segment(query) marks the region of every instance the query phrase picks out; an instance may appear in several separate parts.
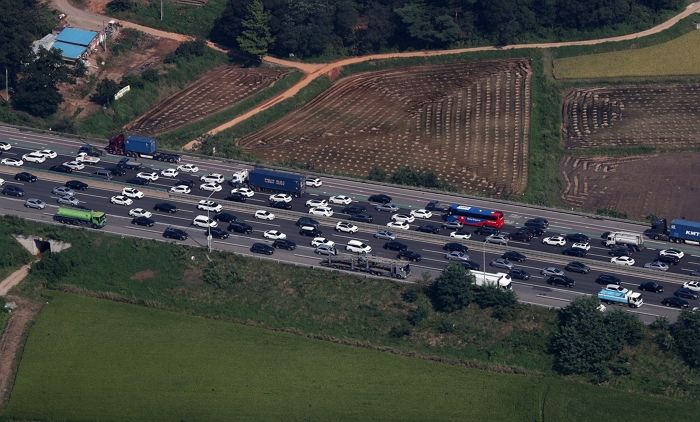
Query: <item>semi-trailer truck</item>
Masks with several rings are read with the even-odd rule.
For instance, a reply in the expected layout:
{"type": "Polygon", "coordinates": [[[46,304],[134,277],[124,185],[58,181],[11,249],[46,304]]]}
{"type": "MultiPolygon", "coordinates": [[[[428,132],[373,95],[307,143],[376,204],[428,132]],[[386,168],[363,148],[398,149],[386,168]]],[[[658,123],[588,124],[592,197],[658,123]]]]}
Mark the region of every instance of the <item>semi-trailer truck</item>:
{"type": "Polygon", "coordinates": [[[645,235],[655,240],[670,241],[676,243],[686,243],[700,245],[700,222],[681,219],[676,219],[672,220],[670,226],[667,223],[667,219],[661,219],[657,219],[652,222],[651,228],[645,231],[645,235]]]}
{"type": "Polygon", "coordinates": [[[64,224],[88,226],[94,228],[103,228],[106,224],[106,214],[100,211],[86,210],[67,208],[59,207],[53,218],[56,221],[64,224]]]}
{"type": "Polygon", "coordinates": [[[602,240],[603,245],[607,246],[624,245],[632,246],[638,249],[642,248],[644,240],[643,235],[638,233],[624,232],[610,232],[605,239],[602,240]]]}
{"type": "Polygon", "coordinates": [[[622,304],[631,307],[638,308],[643,305],[643,301],[641,293],[629,291],[628,289],[621,290],[617,290],[604,288],[598,293],[598,297],[601,302],[607,303],[622,304]]]}
{"type": "Polygon", "coordinates": [[[301,196],[304,192],[305,182],[305,177],[295,174],[288,173],[262,168],[256,168],[249,172],[247,182],[249,187],[254,190],[268,192],[283,193],[287,193],[297,197],[301,196]]]}
{"type": "Polygon", "coordinates": [[[475,278],[475,285],[479,287],[484,286],[496,286],[503,289],[508,290],[512,289],[512,280],[509,274],[505,273],[489,273],[481,271],[471,271],[471,273],[475,278]]]}
{"type": "Polygon", "coordinates": [[[372,275],[388,277],[400,279],[407,279],[411,272],[410,264],[401,261],[397,261],[379,257],[371,256],[356,256],[343,254],[341,255],[330,255],[320,263],[324,266],[349,271],[367,273],[372,275]]]}
{"type": "Polygon", "coordinates": [[[138,135],[130,135],[120,134],[111,138],[106,149],[110,154],[151,159],[161,161],[176,163],[180,161],[180,155],[171,153],[157,151],[157,144],[154,138],[138,135]]]}

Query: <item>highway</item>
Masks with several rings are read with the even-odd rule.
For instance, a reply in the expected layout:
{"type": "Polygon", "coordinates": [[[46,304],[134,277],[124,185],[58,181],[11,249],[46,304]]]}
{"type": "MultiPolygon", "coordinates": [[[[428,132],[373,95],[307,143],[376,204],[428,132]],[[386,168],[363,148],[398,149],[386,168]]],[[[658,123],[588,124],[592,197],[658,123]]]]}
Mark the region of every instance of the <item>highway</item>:
{"type": "MultiPolygon", "coordinates": [[[[641,232],[644,226],[510,204],[446,195],[437,195],[407,188],[387,187],[323,176],[323,187],[310,189],[304,197],[292,201],[293,208],[289,211],[267,208],[267,194],[258,193],[245,204],[224,202],[230,188],[225,184],[223,191],[210,195],[236,216],[255,228],[250,236],[231,235],[227,240],[213,240],[213,248],[249,255],[249,246],[256,241],[272,242],[263,239],[262,232],[269,229],[280,230],[299,246],[295,251],[276,250],[273,259],[300,265],[319,265],[321,258],[313,253],[309,238],[299,234],[295,222],[300,215],[307,215],[304,203],[307,199],[339,194],[347,195],[365,205],[374,219],[374,224],[358,224],[360,233],[348,234],[333,232],[334,223],[345,216],[339,213],[343,206],[333,206],[336,213],[332,218],[313,217],[322,223],[323,235],[336,242],[341,248],[349,239],[360,239],[371,245],[378,256],[396,258],[395,252],[382,249],[383,241],[372,238],[372,234],[389,220],[391,214],[376,212],[366,201],[367,195],[380,192],[391,195],[403,211],[423,207],[431,199],[500,209],[506,213],[506,233],[527,219],[536,216],[548,218],[550,222],[549,234],[580,232],[590,235],[592,247],[587,259],[575,259],[560,255],[561,248],[543,245],[536,237],[530,244],[511,241],[508,247],[483,244],[483,237],[475,234],[471,240],[460,241],[470,248],[471,260],[487,265],[487,272],[504,271],[488,267],[489,262],[506,250],[518,250],[530,258],[524,262],[515,264],[533,275],[529,281],[514,280],[514,288],[522,302],[553,307],[565,306],[568,301],[582,294],[595,294],[601,287],[593,281],[601,271],[618,274],[627,288],[636,288],[642,280],[659,280],[667,290],[663,294],[643,293],[645,304],[641,309],[627,309],[648,323],[659,315],[674,320],[679,311],[660,306],[660,300],[673,292],[688,277],[689,271],[700,270],[700,250],[691,245],[681,245],[687,254],[681,263],[664,274],[637,267],[651,261],[659,248],[671,246],[662,242],[647,242],[648,249],[634,255],[638,263],[632,268],[614,266],[608,262],[607,248],[600,246],[598,239],[601,232],[609,230],[630,230],[641,232]],[[549,266],[563,267],[573,259],[588,263],[593,269],[589,275],[567,273],[577,282],[574,289],[551,288],[539,274],[540,269],[549,266]],[[255,209],[267,209],[279,216],[273,221],[256,220],[252,215],[255,209]]],[[[200,171],[196,176],[181,174],[177,179],[193,179],[197,183],[191,195],[169,197],[166,191],[173,183],[173,179],[163,178],[142,189],[147,195],[130,207],[109,204],[109,198],[126,186],[123,181],[137,173],[132,171],[109,182],[91,177],[93,172],[117,161],[122,157],[104,155],[100,163],[69,175],[47,172],[48,167],[73,159],[82,141],[29,132],[20,132],[13,128],[0,127],[0,141],[10,142],[14,147],[1,156],[19,158],[24,153],[46,148],[56,151],[60,156],[41,164],[27,163],[21,168],[0,166],[0,176],[10,184],[21,185],[26,192],[25,198],[36,197],[45,200],[49,205],[45,210],[30,210],[23,207],[24,199],[0,196],[0,212],[50,222],[58,204],[50,190],[70,179],[80,179],[91,185],[87,191],[77,193],[76,197],[88,207],[107,212],[109,224],[102,230],[114,234],[160,239],[164,228],[170,226],[183,228],[190,234],[189,245],[206,246],[205,229],[191,227],[192,217],[207,212],[196,210],[194,203],[210,194],[199,190],[199,176],[211,172],[218,172],[230,177],[232,171],[246,166],[199,158],[183,157],[183,162],[198,164],[200,171]],[[174,214],[153,213],[157,224],[151,228],[132,226],[128,212],[130,208],[139,207],[151,210],[156,203],[165,201],[178,205],[179,211],[174,214]],[[31,171],[40,178],[36,183],[15,182],[12,177],[17,171],[31,171]]],[[[425,275],[434,276],[446,265],[442,245],[450,240],[447,229],[436,235],[394,230],[400,241],[423,256],[422,261],[412,265],[412,281],[420,281],[425,275]]],[[[144,165],[157,170],[168,168],[169,164],[143,160],[144,165]]],[[[434,223],[440,223],[439,216],[433,216],[434,223]]]]}

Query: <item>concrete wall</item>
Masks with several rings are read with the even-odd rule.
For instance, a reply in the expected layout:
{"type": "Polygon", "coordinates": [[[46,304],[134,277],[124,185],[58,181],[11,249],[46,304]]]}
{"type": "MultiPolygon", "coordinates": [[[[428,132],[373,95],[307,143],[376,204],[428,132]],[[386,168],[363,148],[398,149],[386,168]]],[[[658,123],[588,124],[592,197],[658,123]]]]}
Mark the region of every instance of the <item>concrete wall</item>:
{"type": "Polygon", "coordinates": [[[33,255],[37,255],[42,252],[60,252],[72,246],[68,242],[63,242],[51,239],[45,239],[35,236],[27,236],[19,235],[17,236],[13,236],[17,242],[18,242],[33,255]]]}

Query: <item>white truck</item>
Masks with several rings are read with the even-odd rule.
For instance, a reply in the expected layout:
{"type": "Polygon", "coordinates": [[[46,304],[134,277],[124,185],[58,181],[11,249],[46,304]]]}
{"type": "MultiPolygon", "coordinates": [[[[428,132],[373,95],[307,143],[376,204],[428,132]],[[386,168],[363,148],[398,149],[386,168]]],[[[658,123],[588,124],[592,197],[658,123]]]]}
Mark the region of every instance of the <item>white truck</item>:
{"type": "Polygon", "coordinates": [[[475,278],[475,286],[482,286],[486,285],[497,286],[503,289],[508,290],[512,289],[512,280],[509,274],[505,273],[489,273],[482,271],[471,271],[471,273],[475,278]]]}
{"type": "Polygon", "coordinates": [[[635,247],[639,249],[643,246],[643,236],[641,233],[619,232],[610,232],[605,239],[602,240],[602,242],[605,246],[610,247],[616,245],[630,245],[635,247]]]}

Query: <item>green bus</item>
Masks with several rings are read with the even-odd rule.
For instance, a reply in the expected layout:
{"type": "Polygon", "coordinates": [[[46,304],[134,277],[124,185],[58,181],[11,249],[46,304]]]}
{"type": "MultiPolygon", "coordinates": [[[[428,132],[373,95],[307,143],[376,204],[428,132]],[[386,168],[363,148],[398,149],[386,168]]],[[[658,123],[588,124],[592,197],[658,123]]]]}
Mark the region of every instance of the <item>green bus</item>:
{"type": "Polygon", "coordinates": [[[86,210],[67,208],[59,207],[54,219],[56,221],[65,224],[89,226],[93,228],[103,228],[106,224],[106,214],[100,211],[86,210]]]}

